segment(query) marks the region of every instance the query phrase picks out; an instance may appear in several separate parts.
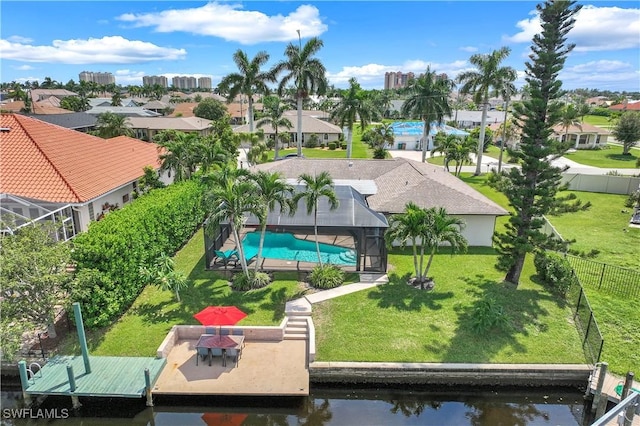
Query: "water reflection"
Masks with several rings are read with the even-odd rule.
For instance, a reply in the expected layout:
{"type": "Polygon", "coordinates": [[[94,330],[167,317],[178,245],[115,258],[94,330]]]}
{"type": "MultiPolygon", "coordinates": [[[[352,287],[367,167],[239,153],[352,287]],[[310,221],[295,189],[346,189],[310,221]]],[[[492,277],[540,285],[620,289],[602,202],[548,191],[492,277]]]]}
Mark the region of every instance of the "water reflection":
{"type": "MultiPolygon", "coordinates": [[[[173,425],[260,426],[278,426],[301,425],[309,426],[340,425],[453,425],[457,426],[532,425],[554,425],[581,426],[589,424],[581,392],[572,389],[530,390],[526,391],[505,389],[495,392],[481,390],[451,391],[381,389],[314,388],[309,398],[214,398],[210,397],[156,398],[156,406],[147,408],[142,400],[81,400],[83,405],[78,411],[71,410],[70,398],[47,398],[40,407],[46,409],[69,409],[70,417],[66,419],[19,420],[3,418],[3,424],[19,426],[37,424],[46,424],[60,426],[131,425],[152,426],[173,425]]],[[[21,407],[20,392],[8,392],[2,391],[2,407],[21,407]]]]}

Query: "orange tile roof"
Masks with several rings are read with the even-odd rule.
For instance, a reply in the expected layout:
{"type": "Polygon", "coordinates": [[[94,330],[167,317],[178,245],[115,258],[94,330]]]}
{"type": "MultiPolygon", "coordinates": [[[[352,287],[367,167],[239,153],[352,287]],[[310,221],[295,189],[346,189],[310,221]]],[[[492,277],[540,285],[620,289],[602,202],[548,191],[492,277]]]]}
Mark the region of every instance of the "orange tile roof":
{"type": "Polygon", "coordinates": [[[160,167],[157,145],[122,136],[106,140],[101,138],[40,121],[34,118],[15,114],[1,114],[0,127],[4,129],[0,134],[0,192],[52,202],[73,203],[80,203],[88,201],[130,182],[142,176],[144,166],[150,165],[156,168],[160,167]]]}
{"type": "Polygon", "coordinates": [[[610,111],[611,110],[620,111],[640,111],[640,101],[632,101],[630,102],[622,103],[609,106],[610,111]]]}

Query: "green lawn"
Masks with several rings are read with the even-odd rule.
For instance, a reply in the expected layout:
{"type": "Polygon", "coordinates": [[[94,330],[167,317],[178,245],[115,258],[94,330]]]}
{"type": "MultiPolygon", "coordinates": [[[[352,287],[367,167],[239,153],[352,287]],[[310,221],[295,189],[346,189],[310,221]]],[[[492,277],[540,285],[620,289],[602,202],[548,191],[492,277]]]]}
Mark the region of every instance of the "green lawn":
{"type": "Polygon", "coordinates": [[[533,266],[528,265],[523,281],[517,289],[501,283],[503,274],[494,269],[495,253],[491,249],[475,248],[465,255],[438,254],[429,273],[434,276],[436,285],[433,291],[421,291],[405,284],[413,268],[410,250],[393,252],[388,259],[391,267],[389,284],[313,305],[313,318],[316,326],[317,356],[318,361],[425,362],[519,363],[585,363],[577,331],[571,324],[571,313],[565,305],[529,279],[533,266]],[[477,303],[488,297],[494,298],[507,314],[511,328],[506,331],[494,330],[479,334],[472,330],[471,323],[477,303]]]}
{"type": "MultiPolygon", "coordinates": [[[[591,202],[593,206],[587,211],[563,214],[559,216],[550,216],[549,220],[564,238],[577,240],[571,247],[584,253],[596,248],[601,253],[594,259],[600,262],[640,270],[640,258],[637,251],[640,246],[640,229],[628,227],[629,213],[624,213],[624,195],[569,191],[575,193],[582,202],[591,202]]],[[[637,300],[607,293],[592,287],[584,287],[605,342],[601,360],[608,362],[612,372],[623,376],[628,371],[637,371],[640,367],[640,352],[637,347],[640,340],[640,330],[637,326],[640,322],[640,311],[637,300]]],[[[506,197],[486,185],[486,175],[474,176],[464,172],[462,179],[479,191],[505,208],[509,209],[506,197]]],[[[503,233],[507,218],[498,218],[496,230],[503,233]]]]}
{"type": "Polygon", "coordinates": [[[613,126],[611,121],[609,121],[609,117],[600,116],[592,115],[588,115],[584,116],[583,121],[589,124],[600,127],[606,129],[608,129],[613,126]]]}
{"type": "MultiPolygon", "coordinates": [[[[302,151],[303,155],[308,158],[347,158],[347,150],[340,147],[340,142],[336,142],[338,147],[334,150],[330,150],[327,148],[303,148],[302,151]]],[[[359,126],[355,126],[352,138],[352,158],[373,158],[373,154],[372,151],[367,144],[361,141],[361,132],[359,126]]],[[[285,149],[279,149],[279,155],[282,156],[292,153],[297,153],[297,147],[285,149]]],[[[272,150],[269,153],[269,161],[272,161],[276,152],[272,150]]]]}
{"type": "Polygon", "coordinates": [[[623,149],[621,145],[608,144],[607,148],[598,150],[577,150],[573,152],[565,154],[566,158],[585,165],[603,168],[637,168],[636,162],[640,156],[640,150],[636,149],[630,150],[630,155],[623,155],[622,152],[623,149]]]}

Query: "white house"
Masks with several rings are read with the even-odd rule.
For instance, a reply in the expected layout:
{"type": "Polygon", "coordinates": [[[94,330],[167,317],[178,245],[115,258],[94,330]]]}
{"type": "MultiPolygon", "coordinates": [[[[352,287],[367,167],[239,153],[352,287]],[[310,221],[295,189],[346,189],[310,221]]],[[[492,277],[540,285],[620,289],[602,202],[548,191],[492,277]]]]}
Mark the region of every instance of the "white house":
{"type": "MultiPolygon", "coordinates": [[[[394,132],[394,144],[388,149],[397,150],[422,150],[422,145],[424,126],[423,121],[397,121],[392,123],[392,127],[394,132]]],[[[470,134],[442,123],[431,122],[427,150],[432,150],[434,147],[434,138],[439,132],[443,132],[448,135],[453,134],[464,138],[470,134]]]]}
{"type": "MultiPolygon", "coordinates": [[[[150,166],[156,170],[160,167],[158,145],[123,136],[109,139],[104,139],[41,121],[34,118],[16,114],[2,114],[0,146],[2,153],[2,172],[0,176],[0,210],[3,219],[11,221],[17,226],[35,220],[50,220],[66,223],[68,232],[62,238],[67,239],[87,229],[90,222],[98,219],[113,208],[121,207],[132,200],[131,194],[137,189],[137,181],[143,174],[143,167],[150,166]]],[[[161,181],[170,184],[171,178],[161,174],[161,181]]]]}

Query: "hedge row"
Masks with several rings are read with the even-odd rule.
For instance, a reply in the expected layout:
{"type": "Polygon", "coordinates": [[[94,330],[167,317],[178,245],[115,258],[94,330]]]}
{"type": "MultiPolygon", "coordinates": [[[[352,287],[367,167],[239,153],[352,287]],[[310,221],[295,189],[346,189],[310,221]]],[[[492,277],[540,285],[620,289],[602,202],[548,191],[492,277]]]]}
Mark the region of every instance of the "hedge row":
{"type": "Polygon", "coordinates": [[[193,234],[204,221],[203,186],[195,181],[186,181],[151,191],[125,207],[107,214],[102,220],[92,223],[87,232],[79,234],[73,241],[73,259],[76,265],[77,277],[71,297],[82,305],[84,323],[89,327],[103,327],[130,306],[146,284],[139,273],[140,265],[151,265],[161,254],[173,255],[193,234]]]}

